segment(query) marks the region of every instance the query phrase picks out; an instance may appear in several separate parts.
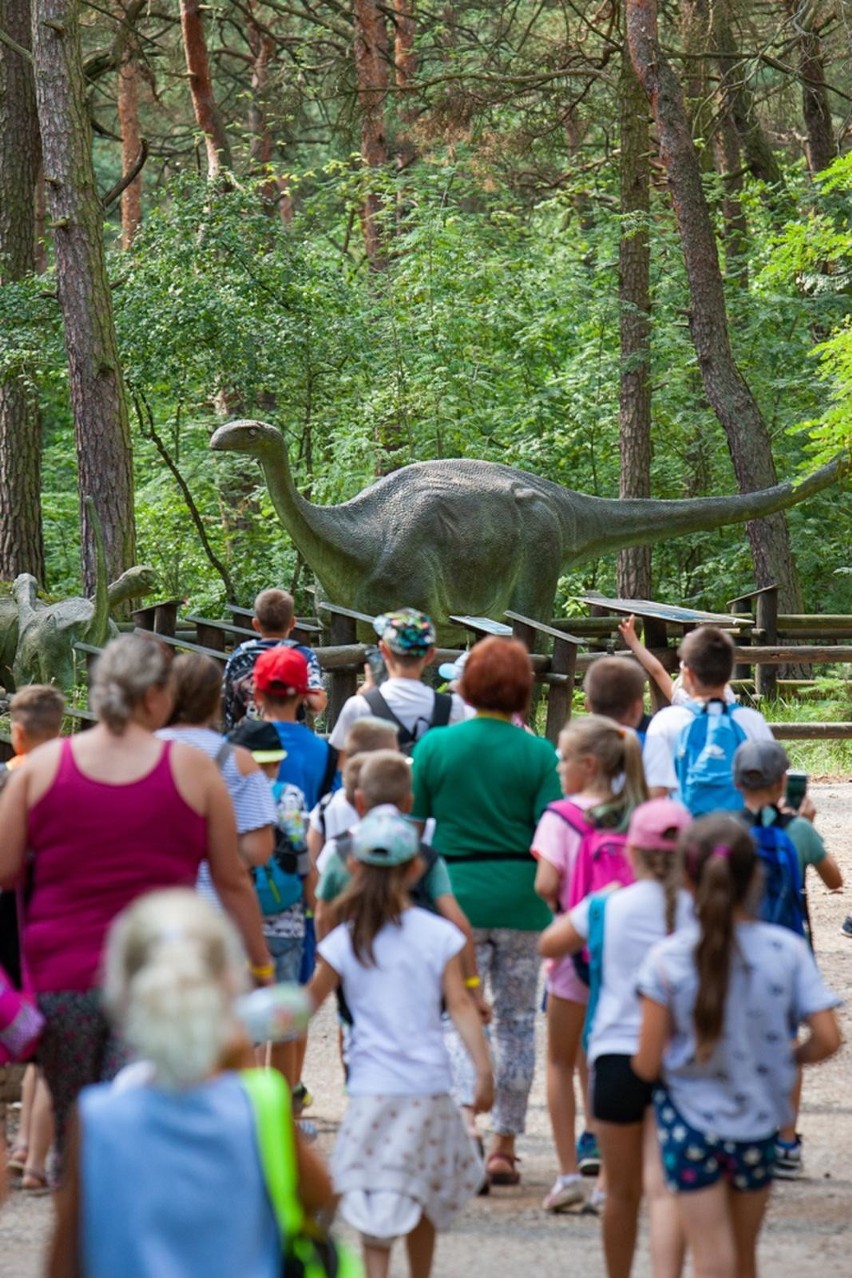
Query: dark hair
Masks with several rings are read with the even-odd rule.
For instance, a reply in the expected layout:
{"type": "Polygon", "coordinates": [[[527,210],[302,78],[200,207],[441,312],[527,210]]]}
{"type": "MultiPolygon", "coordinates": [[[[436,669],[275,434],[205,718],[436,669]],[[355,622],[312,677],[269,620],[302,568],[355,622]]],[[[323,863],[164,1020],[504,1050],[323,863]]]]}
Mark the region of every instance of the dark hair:
{"type": "Polygon", "coordinates": [[[594,714],[607,716],[620,722],[634,708],[636,701],[643,699],[645,681],[641,670],[634,662],[626,658],[608,656],[596,660],[587,671],[583,686],[589,710],[594,714]]]}
{"type": "Polygon", "coordinates": [[[254,614],[262,631],[274,634],[284,634],[289,628],[294,616],[294,600],[288,592],[275,588],[270,588],[257,595],[254,604],[254,614]]]}
{"type": "Polygon", "coordinates": [[[735,650],[733,641],[728,634],[713,626],[703,626],[686,635],[679,647],[679,656],[684,665],[689,669],[700,686],[706,688],[719,688],[730,680],[735,663],[735,650]]]}
{"type": "Polygon", "coordinates": [[[19,725],[30,739],[45,740],[59,735],[65,707],[65,697],[59,689],[51,685],[34,684],[22,688],[12,696],[9,705],[10,721],[19,725]]]}
{"type": "Polygon", "coordinates": [[[220,705],[222,686],[221,667],[212,659],[202,654],[180,654],[175,658],[172,667],[175,702],[169,722],[173,724],[188,724],[195,725],[206,724],[215,717],[220,705]]]}
{"type": "Polygon", "coordinates": [[[695,888],[696,914],[702,932],[695,951],[698,985],[694,1014],[697,1059],[704,1062],[710,1057],[722,1033],[735,939],[734,911],[746,905],[753,890],[758,861],[754,843],[747,829],[731,816],[712,815],[695,821],[682,832],[679,846],[683,853],[686,875],[695,888]]]}
{"type": "Polygon", "coordinates": [[[474,645],[465,664],[460,685],[458,690],[463,699],[476,709],[490,710],[505,714],[524,713],[528,707],[533,681],[533,671],[528,651],[519,640],[489,637],[474,645]]]}
{"type": "Polygon", "coordinates": [[[378,866],[361,863],[348,886],[333,903],[331,912],[334,926],[344,922],[352,922],[351,937],[353,950],[358,961],[364,966],[375,966],[374,941],[385,924],[401,925],[402,913],[410,903],[407,887],[412,861],[400,865],[378,866]]]}

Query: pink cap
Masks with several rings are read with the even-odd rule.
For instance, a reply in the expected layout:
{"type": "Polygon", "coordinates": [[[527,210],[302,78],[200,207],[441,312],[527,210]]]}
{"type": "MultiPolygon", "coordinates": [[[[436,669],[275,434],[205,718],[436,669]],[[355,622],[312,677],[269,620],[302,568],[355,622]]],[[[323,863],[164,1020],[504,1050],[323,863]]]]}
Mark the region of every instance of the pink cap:
{"type": "Polygon", "coordinates": [[[642,804],[635,809],[630,820],[627,836],[628,844],[644,851],[674,851],[677,845],[679,833],[692,822],[691,813],[681,804],[668,798],[656,798],[642,804]]]}

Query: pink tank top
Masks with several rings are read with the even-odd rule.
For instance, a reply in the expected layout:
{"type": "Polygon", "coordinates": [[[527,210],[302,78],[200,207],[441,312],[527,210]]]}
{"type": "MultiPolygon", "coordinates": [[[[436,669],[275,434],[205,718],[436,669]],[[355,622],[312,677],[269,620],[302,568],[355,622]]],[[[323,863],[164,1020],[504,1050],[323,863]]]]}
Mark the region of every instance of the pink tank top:
{"type": "Polygon", "coordinates": [[[147,775],[130,784],[111,784],[93,780],[82,773],[75,762],[69,738],[62,743],[59,768],[52,786],[30,811],[28,822],[29,845],[33,853],[33,891],[25,913],[23,941],[30,976],[36,992],[85,991],[99,984],[101,958],[107,932],[115,916],[138,896],[157,888],[194,887],[199,865],[207,851],[207,821],[184,801],[172,778],[170,762],[171,742],[165,742],[158,762],[147,775]]]}

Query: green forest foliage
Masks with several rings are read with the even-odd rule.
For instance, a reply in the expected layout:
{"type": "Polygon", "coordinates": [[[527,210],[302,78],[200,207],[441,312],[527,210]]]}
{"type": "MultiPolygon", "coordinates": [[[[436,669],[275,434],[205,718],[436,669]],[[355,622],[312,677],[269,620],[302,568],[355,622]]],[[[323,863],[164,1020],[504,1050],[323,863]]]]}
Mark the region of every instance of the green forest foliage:
{"type": "MultiPolygon", "coordinates": [[[[282,427],[300,488],[320,504],[342,501],[386,471],[414,460],[468,455],[516,465],[585,492],[611,497],[618,493],[618,191],[599,173],[594,201],[567,185],[549,199],[531,201],[456,146],[398,178],[380,178],[395,231],[389,270],[380,276],[365,270],[356,214],[367,177],[354,158],[291,176],[296,215],[288,225],[265,211],[256,182],[241,180],[226,192],[185,173],[158,192],[130,251],[109,250],[116,320],[134,424],[139,559],[158,568],[163,594],[187,596],[197,610],[217,610],[226,588],[205,553],[164,452],[183,476],[214,553],[227,565],[240,603],[271,582],[304,586],[308,580],[271,508],[259,469],[246,458],[215,457],[206,449],[210,431],[229,416],[258,416],[282,427]]],[[[852,370],[848,293],[852,232],[844,202],[852,167],[841,160],[816,194],[803,186],[787,227],[779,232],[757,182],[745,194],[752,231],[747,289],[732,285],[729,305],[736,355],[772,430],[781,478],[794,477],[848,441],[852,370]]],[[[649,221],[653,269],[653,493],[662,498],[734,491],[734,480],[723,434],[703,395],[685,319],[687,296],[680,249],[667,199],[657,194],[649,221]]],[[[46,447],[43,488],[49,589],[58,595],[79,590],[78,525],[72,426],[67,406],[61,322],[49,275],[0,290],[0,371],[23,370],[41,400],[46,447]]],[[[661,598],[717,608],[752,583],[750,559],[742,528],[662,543],[654,549],[655,594],[661,598]]],[[[852,536],[849,507],[831,491],[789,514],[808,609],[852,612],[847,553],[852,536]]],[[[614,588],[614,559],[581,566],[563,580],[563,608],[577,590],[614,588]]],[[[788,173],[788,199],[799,179],[788,173]]]]}

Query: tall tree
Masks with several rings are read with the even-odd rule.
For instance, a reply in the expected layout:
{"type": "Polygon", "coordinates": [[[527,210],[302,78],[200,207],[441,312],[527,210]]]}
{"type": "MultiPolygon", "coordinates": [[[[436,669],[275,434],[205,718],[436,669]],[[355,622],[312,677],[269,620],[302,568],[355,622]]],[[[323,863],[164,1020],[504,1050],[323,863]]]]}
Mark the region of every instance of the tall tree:
{"type": "MultiPolygon", "coordinates": [[[[119,70],[117,104],[122,150],[122,173],[125,177],[132,172],[140,157],[142,138],[140,126],[138,100],[139,68],[134,49],[129,49],[125,54],[119,70]]],[[[142,216],[142,178],[140,173],[126,185],[121,197],[122,246],[125,250],[130,247],[142,216]]]]}
{"type": "Polygon", "coordinates": [[[229,170],[233,167],[227,133],[215,97],[200,0],[181,0],[181,25],[189,84],[196,121],[204,136],[207,155],[208,175],[212,181],[217,179],[223,168],[229,170]]]}
{"type": "Polygon", "coordinates": [[[798,61],[802,92],[803,115],[807,133],[806,157],[811,174],[819,173],[836,158],[837,152],[824,66],[824,56],[817,18],[817,5],[799,0],[785,0],[798,50],[798,61]]]}
{"type": "MultiPolygon", "coordinates": [[[[376,0],[354,0],[354,52],[358,103],[361,117],[361,155],[366,166],[371,169],[383,168],[387,163],[389,153],[385,112],[389,83],[389,57],[387,23],[384,7],[376,0]]],[[[361,216],[367,258],[371,269],[378,272],[386,268],[387,262],[385,229],[382,223],[383,199],[377,191],[369,189],[363,202],[361,216]]]]}
{"type": "Polygon", "coordinates": [[[108,574],[114,579],[135,561],[132,458],[129,420],[117,345],[103,243],[103,209],[96,190],[91,143],[91,133],[81,52],[77,0],[33,0],[32,33],[36,92],[50,228],[53,232],[58,297],[63,316],[71,406],[74,419],[82,532],[83,584],[87,594],[94,594],[96,582],[95,538],[83,497],[91,495],[103,530],[108,574]]]}
{"type": "MultiPolygon", "coordinates": [[[[651,488],[650,289],[650,252],[647,220],[650,208],[650,134],[647,103],[625,44],[622,54],[620,78],[620,209],[622,217],[619,251],[620,347],[620,494],[622,498],[650,497],[651,488]]],[[[633,546],[619,552],[617,564],[617,589],[622,598],[651,598],[651,546],[633,546]]]]}
{"type": "MultiPolygon", "coordinates": [[[[661,48],[658,32],[656,0],[627,0],[626,13],[629,48],[636,72],[652,108],[659,136],[659,145],[678,226],[691,296],[690,327],[706,395],[725,431],[739,488],[744,492],[773,485],[777,480],[768,429],[755,399],[735,361],[731,347],[723,285],[714,233],[702,185],[698,157],[689,129],[681,86],[661,48]]],[[[801,593],[783,513],[747,525],[757,585],[779,584],[779,602],[784,611],[801,612],[801,593]]]]}
{"type": "MultiPolygon", "coordinates": [[[[23,278],[35,269],[35,194],[39,163],[39,140],[32,64],[27,52],[30,46],[30,21],[29,0],[0,0],[0,28],[19,49],[0,42],[0,284],[23,278]]],[[[40,501],[41,431],[36,399],[22,377],[13,373],[0,382],[0,577],[8,579],[27,571],[43,582],[45,570],[40,501]]]]}

